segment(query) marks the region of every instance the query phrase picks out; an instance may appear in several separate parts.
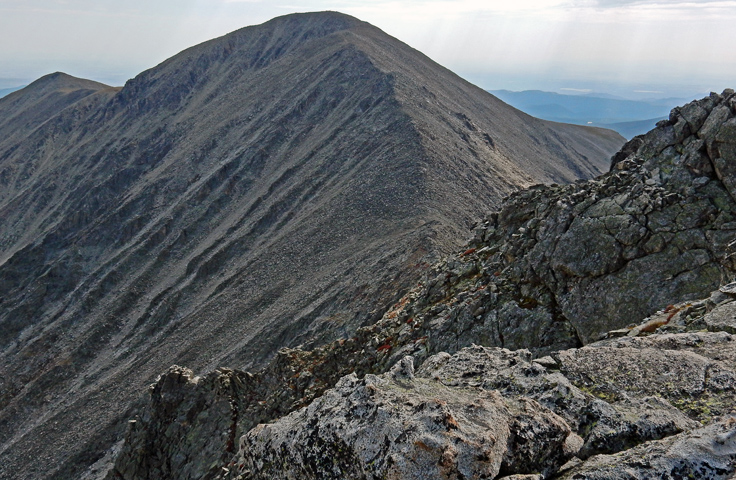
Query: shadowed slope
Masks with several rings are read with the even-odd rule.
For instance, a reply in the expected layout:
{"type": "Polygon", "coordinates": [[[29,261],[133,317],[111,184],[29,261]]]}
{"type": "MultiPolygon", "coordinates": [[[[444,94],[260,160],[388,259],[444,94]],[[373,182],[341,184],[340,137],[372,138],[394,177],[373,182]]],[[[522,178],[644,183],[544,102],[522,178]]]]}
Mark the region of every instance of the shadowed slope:
{"type": "MultiPolygon", "coordinates": [[[[561,182],[595,174],[623,141],[617,134],[579,128],[580,142],[566,128],[535,120],[514,110],[373,27],[338,13],[287,16],[193,47],[128,82],[119,92],[109,89],[81,98],[31,129],[10,122],[0,128],[0,317],[0,428],[5,434],[0,450],[0,476],[21,471],[20,478],[69,478],[98,458],[120,435],[124,411],[145,384],[172,363],[183,363],[200,370],[226,363],[242,367],[262,364],[279,346],[345,334],[377,318],[436,257],[456,247],[469,223],[515,188],[538,182],[561,182]],[[17,127],[24,135],[4,136],[17,127]]],[[[28,94],[25,90],[0,101],[1,105],[28,94]]]]}

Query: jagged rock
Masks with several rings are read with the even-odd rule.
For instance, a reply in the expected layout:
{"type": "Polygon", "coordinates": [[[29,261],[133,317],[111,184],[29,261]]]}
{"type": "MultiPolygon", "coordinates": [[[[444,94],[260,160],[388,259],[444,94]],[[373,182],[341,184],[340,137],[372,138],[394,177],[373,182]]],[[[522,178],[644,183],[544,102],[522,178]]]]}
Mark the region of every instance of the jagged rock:
{"type": "Polygon", "coordinates": [[[150,408],[144,411],[143,415],[129,422],[126,438],[126,448],[117,456],[117,469],[112,471],[112,477],[139,480],[151,478],[203,478],[213,471],[218,471],[225,458],[235,452],[238,413],[235,392],[243,390],[240,378],[231,371],[222,369],[203,377],[196,377],[189,369],[173,366],[152,385],[150,391],[150,408]]]}
{"type": "Polygon", "coordinates": [[[537,186],[512,195],[501,207],[476,229],[466,252],[435,267],[425,284],[402,309],[436,350],[454,351],[471,342],[515,348],[531,348],[538,354],[594,342],[608,331],[623,328],[632,321],[646,317],[666,306],[702,297],[735,275],[736,206],[730,182],[736,181],[732,165],[736,165],[736,150],[718,146],[731,145],[734,115],[729,106],[735,95],[728,90],[673,110],[671,118],[644,136],[633,139],[615,157],[611,172],[594,180],[566,186],[537,186]]]}
{"type": "MultiPolygon", "coordinates": [[[[381,323],[360,330],[357,337],[308,352],[284,350],[269,368],[255,375],[234,371],[220,371],[197,380],[171,382],[170,375],[180,378],[177,369],[163,376],[151,393],[180,391],[186,394],[152,395],[149,410],[130,427],[127,443],[118,459],[115,472],[123,478],[134,479],[135,465],[151,465],[150,457],[163,459],[177,451],[186,452],[189,464],[212,467],[209,474],[230,479],[245,472],[245,456],[255,463],[258,459],[241,448],[239,455],[228,456],[222,438],[210,434],[201,445],[199,432],[231,429],[233,411],[238,412],[235,430],[239,437],[260,422],[272,421],[307,404],[337,382],[340,377],[354,371],[362,373],[386,371],[392,350],[417,351],[426,360],[417,370],[405,357],[386,375],[367,378],[391,392],[416,391],[405,386],[418,381],[422,387],[464,391],[456,402],[468,400],[467,392],[494,392],[510,402],[523,401],[543,412],[550,411],[562,419],[572,433],[566,437],[566,451],[576,455],[566,469],[594,455],[624,451],[635,446],[691,430],[722,415],[734,413],[734,366],[736,362],[736,340],[727,332],[641,333],[647,336],[612,338],[577,349],[572,349],[535,359],[530,352],[478,346],[461,350],[453,356],[444,352],[427,357],[427,346],[412,342],[404,347],[397,343],[403,338],[395,333],[410,325],[398,315],[389,314],[381,323]],[[229,377],[227,395],[214,388],[223,376],[229,377]],[[159,405],[162,399],[177,400],[180,406],[175,407],[159,405]],[[206,446],[207,441],[221,449],[221,456],[206,446]],[[194,423],[177,423],[176,418],[195,418],[194,423]],[[176,431],[174,438],[166,438],[166,431],[176,431]],[[395,335],[395,340],[387,340],[389,334],[395,335]],[[220,404],[219,411],[210,406],[220,404]]],[[[711,298],[671,308],[677,311],[672,320],[695,329],[706,315],[735,303],[733,296],[714,304],[711,298]]],[[[325,421],[324,403],[314,403],[293,418],[303,418],[308,413],[325,421]]],[[[353,373],[344,385],[367,385],[353,373]]],[[[554,468],[547,463],[538,470],[554,468]]]]}

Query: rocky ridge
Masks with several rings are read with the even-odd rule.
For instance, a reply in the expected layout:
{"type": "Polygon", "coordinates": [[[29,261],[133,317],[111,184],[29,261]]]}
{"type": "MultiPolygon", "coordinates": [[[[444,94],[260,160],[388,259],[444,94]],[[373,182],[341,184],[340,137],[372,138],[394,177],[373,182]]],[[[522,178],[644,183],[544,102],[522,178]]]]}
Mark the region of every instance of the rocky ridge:
{"type": "Polygon", "coordinates": [[[225,369],[200,377],[175,366],[153,386],[149,405],[133,423],[110,478],[320,478],[497,478],[521,474],[534,478],[642,478],[652,471],[662,478],[730,478],[736,470],[734,334],[736,286],[723,285],[734,278],[736,226],[735,155],[736,96],[729,90],[673,110],[671,117],[645,136],[634,138],[614,158],[610,172],[594,180],[566,186],[538,186],[510,196],[498,211],[478,226],[465,250],[435,266],[425,279],[373,325],[359,329],[356,335],[312,350],[284,349],[266,369],[256,374],[225,369]],[[213,416],[219,423],[205,439],[195,433],[212,428],[213,416]],[[534,461],[517,462],[519,454],[534,461]],[[486,423],[490,411],[496,423],[486,423]]]}

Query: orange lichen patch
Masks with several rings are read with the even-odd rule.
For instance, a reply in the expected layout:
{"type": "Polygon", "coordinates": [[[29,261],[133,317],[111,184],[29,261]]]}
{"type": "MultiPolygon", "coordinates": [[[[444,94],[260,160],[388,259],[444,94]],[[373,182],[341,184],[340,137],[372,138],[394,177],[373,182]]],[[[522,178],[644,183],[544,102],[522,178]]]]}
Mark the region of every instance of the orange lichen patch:
{"type": "Polygon", "coordinates": [[[671,305],[666,308],[668,309],[665,309],[665,313],[670,312],[667,318],[667,322],[669,322],[675,315],[676,314],[681,311],[685,308],[692,306],[693,305],[689,303],[682,307],[675,307],[671,305]]]}
{"type": "Polygon", "coordinates": [[[425,451],[430,452],[434,450],[423,442],[419,440],[418,440],[414,442],[414,445],[418,448],[425,451]]]}
{"type": "Polygon", "coordinates": [[[401,310],[405,307],[409,300],[408,296],[405,296],[391,308],[391,310],[386,314],[386,318],[391,319],[396,318],[401,310]]]}
{"type": "Polygon", "coordinates": [[[668,305],[663,312],[668,314],[666,318],[655,317],[642,325],[631,329],[637,333],[653,333],[660,327],[669,323],[675,315],[687,307],[691,306],[691,304],[687,304],[681,307],[677,307],[673,305],[668,305]]]}
{"type": "Polygon", "coordinates": [[[456,464],[456,460],[458,453],[456,449],[450,445],[444,448],[444,450],[441,456],[439,463],[440,466],[446,469],[453,468],[456,464]]]}
{"type": "Polygon", "coordinates": [[[457,421],[452,415],[451,413],[447,412],[445,414],[444,422],[448,429],[458,429],[459,425],[457,421]]]}
{"type": "Polygon", "coordinates": [[[649,322],[642,326],[643,327],[639,330],[640,332],[651,333],[661,326],[667,324],[667,320],[658,319],[649,322]]]}

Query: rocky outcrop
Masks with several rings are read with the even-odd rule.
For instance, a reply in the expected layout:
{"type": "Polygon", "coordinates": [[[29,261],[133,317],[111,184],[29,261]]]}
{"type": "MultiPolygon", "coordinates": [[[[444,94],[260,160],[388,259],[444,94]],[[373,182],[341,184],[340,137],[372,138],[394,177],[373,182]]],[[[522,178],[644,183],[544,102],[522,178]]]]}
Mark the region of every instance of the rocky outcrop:
{"type": "Polygon", "coordinates": [[[541,352],[597,341],[600,335],[684,299],[700,298],[735,276],[736,205],[732,185],[734,178],[725,165],[736,164],[730,132],[734,117],[734,94],[730,89],[672,111],[671,119],[644,136],[633,139],[615,158],[611,172],[592,181],[557,187],[537,186],[512,195],[497,212],[480,225],[466,252],[439,265],[404,312],[443,348],[452,351],[472,341],[512,348],[531,348],[541,352]]]}
{"type": "MultiPolygon", "coordinates": [[[[736,284],[728,284],[736,269],[733,249],[736,236],[736,205],[728,188],[726,169],[715,165],[736,161],[722,140],[733,116],[733,92],[726,91],[673,111],[672,118],[645,136],[634,139],[614,159],[612,171],[592,181],[566,186],[536,187],[511,196],[497,213],[479,226],[467,247],[434,267],[425,280],[390,308],[376,324],[358,329],[354,336],[311,350],[283,349],[271,366],[254,375],[235,371],[247,393],[237,395],[239,447],[236,455],[202,456],[185,428],[176,442],[161,442],[156,454],[171,459],[174,444],[200,463],[212,465],[205,478],[535,478],[644,478],[643,468],[663,478],[727,478],[734,473],[733,431],[736,402],[736,284]],[[700,129],[682,126],[693,110],[700,112],[700,129]]],[[[123,475],[132,464],[142,465],[153,452],[132,447],[167,432],[172,417],[145,416],[117,461],[114,473],[130,480],[164,478],[152,474],[123,475]]],[[[188,415],[212,422],[199,406],[188,415]]],[[[205,387],[205,398],[213,398],[213,388],[205,387]]],[[[159,409],[153,396],[148,412],[159,409]]]]}
{"type": "MultiPolygon", "coordinates": [[[[528,351],[474,346],[465,348],[452,356],[444,352],[430,357],[415,371],[413,357],[405,357],[386,374],[359,379],[353,374],[343,377],[336,386],[310,405],[271,424],[257,426],[241,438],[238,457],[225,469],[231,479],[289,478],[495,478],[517,474],[539,474],[541,478],[643,478],[630,472],[640,469],[661,478],[725,478],[736,473],[736,368],[736,338],[727,332],[657,333],[657,335],[611,339],[534,360],[528,351]]],[[[717,315],[735,304],[734,297],[718,305],[705,301],[717,315]]]]}
{"type": "MultiPolygon", "coordinates": [[[[452,356],[443,352],[430,357],[417,369],[411,356],[403,358],[385,374],[359,377],[350,373],[314,402],[271,424],[257,426],[246,433],[240,426],[251,423],[253,414],[239,408],[268,377],[271,396],[255,403],[273,408],[293,390],[290,384],[279,390],[276,376],[265,375],[262,379],[241,372],[219,371],[199,379],[175,366],[151,389],[151,406],[143,419],[136,419],[129,428],[127,452],[164,452],[159,464],[172,466],[179,470],[133,470],[130,454],[119,457],[115,478],[190,478],[462,478],[494,478],[515,474],[543,474],[539,478],[625,478],[625,468],[642,455],[660,472],[705,472],[695,478],[723,478],[734,471],[732,437],[736,422],[728,418],[736,413],[736,337],[724,331],[687,331],[669,334],[672,324],[653,334],[632,328],[626,337],[613,337],[581,348],[562,351],[536,359],[528,351],[476,346],[467,347],[452,356]],[[240,439],[237,454],[228,456],[236,430],[240,439]],[[612,469],[607,456],[617,454],[619,469],[612,469]],[[156,440],[158,445],[141,443],[142,437],[156,440]],[[227,383],[230,394],[224,394],[220,386],[227,383]],[[141,435],[148,427],[150,436],[141,435]]],[[[679,311],[676,322],[696,329],[706,317],[720,316],[736,305],[736,296],[718,294],[679,311]]],[[[305,363],[296,375],[309,377],[316,364],[305,363]]]]}
{"type": "Polygon", "coordinates": [[[733,460],[736,455],[736,417],[730,416],[713,424],[658,441],[649,442],[616,455],[599,455],[585,462],[574,462],[561,475],[554,477],[560,480],[607,480],[653,478],[668,480],[688,478],[723,480],[733,478],[734,471],[733,460]]]}
{"type": "MultiPolygon", "coordinates": [[[[258,426],[242,437],[237,468],[248,478],[263,479],[276,477],[326,479],[363,478],[494,478],[500,473],[526,473],[554,469],[563,464],[582,442],[562,419],[530,398],[505,398],[497,393],[480,388],[447,386],[440,378],[441,373],[427,369],[415,373],[412,357],[406,357],[388,373],[380,376],[367,375],[360,380],[353,374],[343,377],[334,388],[305,408],[271,424],[258,426]]],[[[441,360],[433,357],[428,360],[430,366],[441,360]]]]}

